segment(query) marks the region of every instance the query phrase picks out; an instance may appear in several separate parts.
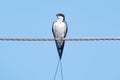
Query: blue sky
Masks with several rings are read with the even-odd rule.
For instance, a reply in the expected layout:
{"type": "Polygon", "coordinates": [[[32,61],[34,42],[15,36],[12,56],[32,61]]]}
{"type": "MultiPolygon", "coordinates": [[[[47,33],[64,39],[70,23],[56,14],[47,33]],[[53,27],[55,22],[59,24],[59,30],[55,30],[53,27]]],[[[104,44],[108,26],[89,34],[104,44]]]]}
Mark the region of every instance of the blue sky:
{"type": "MultiPolygon", "coordinates": [[[[49,38],[53,37],[52,32],[52,24],[56,19],[56,14],[60,12],[65,14],[68,25],[68,32],[67,37],[73,38],[76,37],[120,37],[120,1],[118,0],[58,0],[41,0],[43,1],[37,0],[0,0],[0,37],[40,37],[44,38],[49,37],[49,38]]],[[[120,41],[66,41],[66,42],[62,59],[63,71],[64,76],[64,80],[120,80],[120,50],[119,45],[120,47],[120,41]]],[[[32,41],[28,42],[29,41],[22,42],[24,41],[0,41],[0,80],[53,80],[54,75],[58,59],[58,55],[54,41],[35,41],[37,42],[32,41]]],[[[56,80],[61,80],[60,76],[60,72],[58,72],[56,80]]]]}

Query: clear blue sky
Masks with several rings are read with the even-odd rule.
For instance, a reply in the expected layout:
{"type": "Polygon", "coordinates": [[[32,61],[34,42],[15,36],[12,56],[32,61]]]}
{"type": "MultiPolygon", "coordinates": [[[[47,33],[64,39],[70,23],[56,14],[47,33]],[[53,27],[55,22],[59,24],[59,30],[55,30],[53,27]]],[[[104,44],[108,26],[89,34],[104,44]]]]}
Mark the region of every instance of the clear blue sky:
{"type": "MultiPolygon", "coordinates": [[[[60,12],[65,14],[68,25],[69,30],[68,31],[67,37],[120,37],[120,0],[0,0],[0,37],[49,37],[53,37],[52,32],[52,22],[56,20],[56,14],[60,12]]],[[[64,80],[120,80],[120,41],[66,41],[66,42],[62,59],[63,67],[64,80]]],[[[0,80],[53,80],[54,75],[58,59],[58,55],[54,41],[38,41],[34,42],[34,41],[29,42],[25,41],[25,42],[21,41],[17,42],[18,41],[0,41],[0,80]]],[[[60,73],[57,74],[57,80],[61,80],[60,77],[60,73]]]]}

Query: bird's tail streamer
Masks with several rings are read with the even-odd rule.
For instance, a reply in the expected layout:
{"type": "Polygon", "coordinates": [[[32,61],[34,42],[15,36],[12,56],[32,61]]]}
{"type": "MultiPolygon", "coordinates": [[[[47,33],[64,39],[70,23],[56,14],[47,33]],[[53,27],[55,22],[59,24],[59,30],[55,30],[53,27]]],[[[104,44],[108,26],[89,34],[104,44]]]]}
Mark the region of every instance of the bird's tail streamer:
{"type": "Polygon", "coordinates": [[[58,62],[55,73],[54,78],[54,80],[56,80],[57,73],[58,71],[59,65],[60,63],[61,75],[61,79],[63,80],[63,74],[62,67],[62,63],[60,59],[59,58],[58,62]]]}
{"type": "Polygon", "coordinates": [[[55,73],[54,78],[54,80],[56,79],[56,77],[59,65],[60,60],[58,60],[58,62],[55,73]]]}
{"type": "Polygon", "coordinates": [[[61,73],[61,79],[63,80],[63,75],[62,64],[61,60],[60,59],[60,63],[61,73]]]}

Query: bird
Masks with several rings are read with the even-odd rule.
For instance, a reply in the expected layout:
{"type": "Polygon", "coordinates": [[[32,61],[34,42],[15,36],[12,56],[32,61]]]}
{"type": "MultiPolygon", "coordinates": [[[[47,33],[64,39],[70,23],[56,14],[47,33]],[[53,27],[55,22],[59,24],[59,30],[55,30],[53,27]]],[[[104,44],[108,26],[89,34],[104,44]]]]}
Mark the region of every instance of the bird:
{"type": "Polygon", "coordinates": [[[57,15],[56,13],[57,19],[54,23],[53,21],[52,30],[54,38],[60,38],[60,40],[55,40],[56,45],[59,57],[60,61],[61,60],[63,52],[65,42],[66,41],[62,39],[65,38],[68,30],[67,23],[66,23],[64,14],[60,13],[58,13],[57,15]]]}

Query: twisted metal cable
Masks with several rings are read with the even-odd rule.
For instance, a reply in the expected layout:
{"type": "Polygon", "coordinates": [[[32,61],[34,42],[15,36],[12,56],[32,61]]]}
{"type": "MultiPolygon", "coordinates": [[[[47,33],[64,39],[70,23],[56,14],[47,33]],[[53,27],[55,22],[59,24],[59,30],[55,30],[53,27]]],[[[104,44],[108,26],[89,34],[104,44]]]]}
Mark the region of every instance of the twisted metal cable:
{"type": "Polygon", "coordinates": [[[95,37],[97,38],[93,37],[95,38],[0,38],[0,41],[50,41],[59,40],[72,41],[96,41],[109,40],[120,40],[120,37],[95,37]]]}

